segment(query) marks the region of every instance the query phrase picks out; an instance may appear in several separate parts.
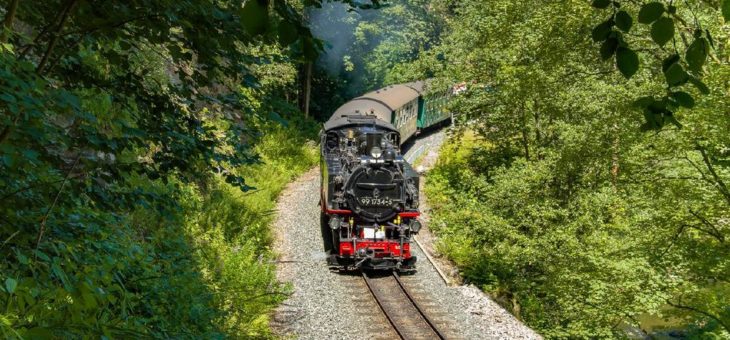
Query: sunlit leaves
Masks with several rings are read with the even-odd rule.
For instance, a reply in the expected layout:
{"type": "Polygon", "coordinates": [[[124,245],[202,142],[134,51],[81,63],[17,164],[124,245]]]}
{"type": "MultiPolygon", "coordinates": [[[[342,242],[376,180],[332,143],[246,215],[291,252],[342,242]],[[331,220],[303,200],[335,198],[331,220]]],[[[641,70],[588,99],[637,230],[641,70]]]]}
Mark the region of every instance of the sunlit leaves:
{"type": "MultiPolygon", "coordinates": [[[[493,95],[472,91],[459,108],[470,114],[486,145],[472,156],[463,156],[464,162],[455,164],[456,152],[441,153],[449,167],[434,171],[435,181],[449,181],[433,193],[457,202],[440,211],[439,227],[457,236],[450,254],[460,261],[464,272],[491,292],[506,291],[521,298],[535,290],[546,293],[520,305],[526,322],[549,338],[625,338],[625,332],[598,332],[598,324],[610,327],[646,310],[664,311],[665,300],[682,295],[693,279],[706,286],[708,277],[716,277],[725,267],[708,265],[727,262],[723,252],[694,252],[701,245],[722,244],[702,233],[685,229],[703,223],[686,212],[693,207],[715,217],[709,223],[718,223],[727,210],[713,193],[715,185],[701,177],[709,174],[691,143],[714,138],[715,147],[726,149],[728,129],[724,91],[727,77],[726,27],[721,26],[715,2],[655,0],[659,12],[645,24],[638,23],[638,12],[647,1],[615,1],[597,11],[590,7],[591,1],[582,1],[585,17],[575,18],[574,2],[544,2],[538,7],[505,0],[492,5],[465,5],[469,18],[456,18],[452,28],[460,34],[447,69],[459,71],[446,75],[475,80],[476,84],[497,84],[498,90],[493,95]],[[569,206],[570,211],[556,213],[548,195],[535,198],[546,186],[553,186],[563,202],[583,199],[604,187],[624,200],[632,220],[618,233],[600,233],[601,246],[607,246],[606,235],[623,235],[627,229],[637,233],[614,243],[625,248],[627,243],[642,238],[631,258],[641,253],[657,261],[640,268],[658,270],[652,297],[629,298],[610,310],[630,310],[629,314],[615,316],[613,322],[596,321],[609,311],[596,298],[604,295],[612,303],[638,282],[613,274],[611,283],[598,282],[595,271],[616,264],[606,259],[606,248],[588,273],[560,264],[560,274],[545,280],[549,267],[534,271],[535,276],[514,276],[525,262],[505,259],[512,244],[529,239],[513,251],[516,259],[528,249],[538,256],[544,252],[534,244],[555,236],[550,230],[558,230],[571,241],[558,243],[565,254],[574,240],[580,246],[586,237],[616,226],[617,218],[602,220],[596,228],[587,227],[597,216],[588,213],[597,206],[595,201],[569,206]],[[572,275],[591,288],[587,298],[591,306],[581,306],[583,299],[570,300],[576,293],[562,294],[569,285],[553,284],[572,275]],[[651,36],[652,25],[663,17],[674,22],[674,35],[661,47],[651,36]],[[706,39],[709,52],[699,72],[687,48],[697,39],[706,39]],[[574,211],[582,217],[580,233],[565,235],[566,223],[551,221],[574,211]],[[679,266],[687,269],[671,279],[681,287],[664,286],[666,271],[679,266]],[[627,34],[617,13],[623,11],[634,19],[627,34]],[[605,294],[607,285],[621,287],[621,294],[605,294]],[[583,51],[575,42],[592,43],[593,51],[583,51]],[[589,313],[590,321],[579,324],[574,321],[589,313]],[[476,248],[500,250],[473,255],[476,248]],[[475,214],[466,214],[458,207],[472,207],[475,214]],[[473,28],[486,21],[484,34],[473,28]],[[576,314],[569,315],[560,306],[568,305],[576,314]],[[716,40],[717,51],[710,44],[710,32],[716,40]],[[696,77],[702,75],[708,86],[701,86],[696,77]],[[625,105],[641,95],[634,108],[625,105]],[[699,23],[702,36],[692,35],[699,23]],[[505,238],[504,229],[516,232],[505,238]],[[513,105],[516,98],[527,106],[513,105]],[[710,97],[699,94],[712,89],[710,97]],[[535,184],[520,188],[527,180],[535,184]],[[646,301],[653,299],[654,305],[648,308],[646,301]],[[535,199],[534,209],[526,202],[535,199]],[[681,258],[688,252],[695,258],[681,258]],[[481,197],[470,198],[464,191],[481,197]],[[539,224],[539,233],[530,227],[539,224]],[[627,304],[636,303],[636,308],[627,308],[627,304]],[[607,31],[611,18],[615,24],[607,31]]],[[[706,310],[702,303],[692,304],[682,296],[684,304],[706,310]]],[[[695,313],[698,326],[709,320],[695,313]]],[[[576,247],[581,255],[591,251],[585,247],[576,247]]],[[[719,168],[722,178],[727,179],[727,168],[719,168]]],[[[466,138],[459,138],[459,145],[467,145],[466,138]]],[[[727,307],[726,293],[721,307],[727,307]]]]}
{"type": "Polygon", "coordinates": [[[638,23],[649,24],[659,19],[664,12],[664,4],[657,2],[649,2],[651,3],[644,4],[639,11],[638,19],[638,23]]]}
{"type": "MultiPolygon", "coordinates": [[[[686,18],[688,14],[682,7],[691,5],[687,3],[664,3],[657,0],[648,3],[636,4],[614,2],[614,14],[594,28],[591,35],[593,40],[602,43],[599,50],[602,61],[609,59],[612,53],[616,53],[618,70],[627,78],[634,73],[626,71],[632,69],[633,63],[619,62],[618,52],[627,49],[662,58],[661,73],[668,88],[681,87],[688,83],[692,85],[703,94],[707,94],[711,91],[700,79],[711,52],[716,47],[710,30],[697,18],[697,13],[692,10],[693,20],[686,18]],[[632,29],[634,18],[632,14],[639,8],[636,18],[639,23],[648,25],[648,36],[654,45],[647,46],[646,31],[636,29],[625,36],[618,36],[615,32],[622,31],[626,33],[632,29]],[[694,33],[690,36],[685,29],[691,29],[694,33]],[[619,37],[616,42],[608,40],[615,37],[619,37]],[[681,33],[678,27],[682,27],[681,33]]],[[[694,97],[691,103],[681,93],[678,98],[664,97],[668,102],[687,108],[694,107],[694,97]]],[[[722,1],[721,10],[724,17],[729,1],[722,1]]],[[[673,116],[668,120],[676,120],[673,116]]],[[[669,104],[668,110],[673,110],[669,104]]],[[[621,60],[628,60],[624,56],[621,60]]]]}
{"type": "Polygon", "coordinates": [[[658,45],[663,46],[673,38],[674,34],[674,22],[671,18],[665,17],[661,17],[652,24],[651,31],[651,37],[658,45]]]}
{"type": "Polygon", "coordinates": [[[627,48],[619,47],[616,53],[616,63],[617,67],[621,73],[626,79],[630,78],[638,71],[639,67],[639,59],[637,53],[627,48]]]}
{"type": "MultiPolygon", "coordinates": [[[[278,298],[268,259],[267,226],[263,218],[251,212],[272,197],[268,186],[266,197],[230,215],[232,225],[247,226],[250,249],[214,249],[249,262],[222,266],[228,256],[213,256],[218,278],[227,267],[234,267],[238,276],[214,283],[201,276],[209,257],[195,258],[197,243],[183,221],[199,210],[181,208],[181,199],[204,200],[193,192],[199,185],[211,190],[211,178],[227,178],[231,184],[219,183],[235,195],[252,188],[243,180],[259,175],[259,167],[246,173],[239,169],[254,162],[252,144],[256,143],[272,104],[262,98],[285,102],[295,75],[295,63],[303,59],[289,46],[300,40],[311,41],[308,58],[316,58],[320,47],[305,28],[298,5],[283,0],[211,1],[182,0],[172,1],[76,1],[50,0],[41,4],[20,0],[10,40],[15,54],[0,52],[0,180],[0,273],[0,296],[6,320],[0,315],[0,337],[20,338],[6,332],[13,329],[25,338],[226,338],[257,338],[266,332],[267,324],[253,321],[265,316],[278,298]],[[256,87],[256,81],[291,75],[289,79],[266,88],[256,87]],[[47,56],[47,65],[39,75],[37,63],[47,56]],[[226,317],[237,320],[234,326],[222,326],[226,317]],[[230,307],[246,299],[246,308],[230,307]],[[225,296],[226,303],[217,303],[217,296],[225,296]]],[[[211,220],[222,223],[218,216],[194,226],[213,231],[211,220]]],[[[219,245],[245,239],[232,234],[219,245]]],[[[296,173],[287,168],[286,176],[274,176],[276,182],[296,173]]],[[[282,143],[300,131],[294,131],[276,141],[282,143]]],[[[303,162],[297,154],[292,159],[303,162]]]]}

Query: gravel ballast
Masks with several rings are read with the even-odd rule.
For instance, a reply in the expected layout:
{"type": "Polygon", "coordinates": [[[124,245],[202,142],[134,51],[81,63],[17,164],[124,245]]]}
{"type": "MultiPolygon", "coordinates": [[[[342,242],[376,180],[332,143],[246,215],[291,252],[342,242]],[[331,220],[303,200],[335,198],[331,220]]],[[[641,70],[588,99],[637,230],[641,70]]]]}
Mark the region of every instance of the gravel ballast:
{"type": "MultiPolygon", "coordinates": [[[[280,281],[292,283],[293,294],[277,308],[270,324],[277,335],[288,338],[305,339],[393,339],[398,337],[393,332],[358,274],[349,275],[330,272],[326,264],[319,226],[319,168],[314,168],[289,185],[280,197],[277,207],[277,217],[274,227],[276,235],[275,250],[279,256],[277,267],[277,276],[280,281]]],[[[417,273],[401,277],[404,282],[430,315],[449,338],[460,339],[542,339],[539,335],[524,325],[474,286],[448,286],[418,246],[412,247],[414,254],[418,256],[417,273]]],[[[435,153],[444,139],[445,133],[437,132],[418,139],[408,149],[406,157],[410,161],[422,159],[424,164],[435,162],[435,153]]],[[[433,249],[431,243],[434,239],[430,234],[421,241],[428,250],[433,249]]],[[[454,268],[442,268],[442,271],[453,272],[454,268]]]]}

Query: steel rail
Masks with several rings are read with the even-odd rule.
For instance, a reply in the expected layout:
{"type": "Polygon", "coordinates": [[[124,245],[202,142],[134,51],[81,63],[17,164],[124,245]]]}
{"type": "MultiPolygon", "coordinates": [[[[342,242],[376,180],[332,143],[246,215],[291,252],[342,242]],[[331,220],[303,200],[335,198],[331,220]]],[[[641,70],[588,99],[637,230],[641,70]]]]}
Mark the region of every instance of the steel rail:
{"type": "Polygon", "coordinates": [[[398,283],[402,290],[423,318],[431,328],[438,336],[440,340],[445,340],[446,338],[433,321],[429,317],[418,303],[413,297],[410,292],[401,280],[397,272],[394,271],[393,274],[394,277],[398,283]]]}
{"type": "MultiPolygon", "coordinates": [[[[409,329],[398,321],[396,316],[394,316],[392,310],[385,305],[385,300],[388,298],[383,294],[381,290],[375,288],[373,280],[363,270],[362,274],[368,288],[375,299],[379,307],[394,329],[401,339],[410,340],[409,329]]],[[[409,316],[412,318],[421,318],[428,327],[428,331],[432,332],[438,339],[445,340],[446,338],[433,321],[428,316],[420,305],[416,301],[400,279],[397,273],[393,272],[393,276],[401,293],[407,298],[400,303],[406,303],[411,305],[418,314],[409,316]]]]}

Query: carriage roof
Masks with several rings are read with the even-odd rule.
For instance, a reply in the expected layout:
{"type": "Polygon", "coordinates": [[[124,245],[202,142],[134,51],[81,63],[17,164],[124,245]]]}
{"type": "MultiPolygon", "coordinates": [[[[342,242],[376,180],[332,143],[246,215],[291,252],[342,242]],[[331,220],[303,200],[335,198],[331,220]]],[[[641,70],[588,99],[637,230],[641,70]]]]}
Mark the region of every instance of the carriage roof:
{"type": "Polygon", "coordinates": [[[398,84],[385,87],[381,89],[369,92],[355,99],[369,99],[381,103],[390,109],[390,111],[395,111],[407,103],[415,99],[419,96],[419,92],[413,88],[404,84],[398,84]]]}
{"type": "Polygon", "coordinates": [[[397,132],[397,129],[391,124],[374,115],[354,114],[352,115],[346,115],[330,119],[324,125],[324,130],[329,131],[334,129],[338,129],[350,126],[368,126],[368,125],[397,132]]]}

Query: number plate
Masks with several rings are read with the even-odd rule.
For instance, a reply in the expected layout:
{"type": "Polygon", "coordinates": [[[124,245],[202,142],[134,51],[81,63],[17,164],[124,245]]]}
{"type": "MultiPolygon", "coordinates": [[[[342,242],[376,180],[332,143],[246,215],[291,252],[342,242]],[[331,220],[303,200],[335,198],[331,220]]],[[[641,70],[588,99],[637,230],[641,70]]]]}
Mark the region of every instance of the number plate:
{"type": "Polygon", "coordinates": [[[393,205],[393,200],[390,198],[385,197],[385,198],[362,197],[361,196],[358,200],[361,206],[368,207],[389,207],[393,205]]]}

